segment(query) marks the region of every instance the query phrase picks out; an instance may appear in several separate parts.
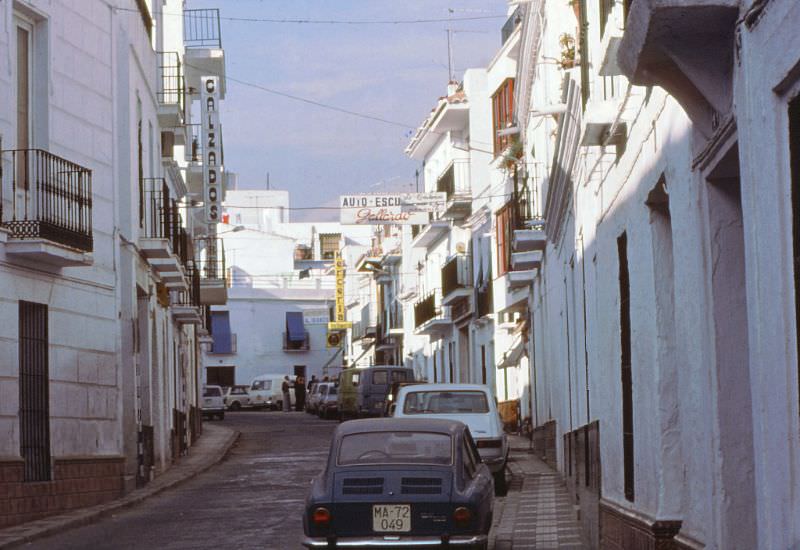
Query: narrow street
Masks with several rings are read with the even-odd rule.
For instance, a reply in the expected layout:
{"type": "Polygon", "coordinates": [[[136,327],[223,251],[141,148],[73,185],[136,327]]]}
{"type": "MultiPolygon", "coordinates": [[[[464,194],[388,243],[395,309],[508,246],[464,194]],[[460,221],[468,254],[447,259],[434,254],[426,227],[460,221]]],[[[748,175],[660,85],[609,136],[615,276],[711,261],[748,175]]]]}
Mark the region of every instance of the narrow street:
{"type": "Polygon", "coordinates": [[[29,544],[24,548],[47,549],[124,549],[159,548],[163,549],[212,548],[298,548],[302,530],[301,513],[306,489],[312,477],[321,470],[335,422],[321,420],[303,413],[244,412],[228,414],[223,422],[226,426],[241,431],[241,436],[223,462],[184,484],[150,499],[142,505],[87,526],[29,544]]]}
{"type": "MultiPolygon", "coordinates": [[[[171,549],[233,548],[242,549],[259,548],[278,549],[299,548],[302,535],[302,507],[310,480],[322,469],[331,435],[338,423],[301,413],[257,412],[227,413],[223,424],[242,433],[224,461],[174,489],[168,490],[124,512],[49,538],[40,539],[24,546],[29,549],[55,550],[112,549],[116,550],[150,548],[171,549]]],[[[505,497],[495,499],[495,525],[501,523],[505,497]]],[[[519,484],[511,484],[512,491],[519,491],[519,484]]]]}

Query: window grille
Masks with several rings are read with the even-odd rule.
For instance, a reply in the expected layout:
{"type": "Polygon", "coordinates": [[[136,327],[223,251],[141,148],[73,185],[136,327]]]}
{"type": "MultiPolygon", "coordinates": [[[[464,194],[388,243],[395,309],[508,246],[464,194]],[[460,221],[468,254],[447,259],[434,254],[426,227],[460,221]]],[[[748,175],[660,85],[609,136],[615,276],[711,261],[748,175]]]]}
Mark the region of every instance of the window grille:
{"type": "Polygon", "coordinates": [[[322,259],[327,260],[333,260],[339,248],[340,239],[341,235],[337,233],[333,234],[320,234],[320,251],[322,259]]]}
{"type": "Polygon", "coordinates": [[[48,305],[19,301],[19,390],[20,452],[25,464],[24,481],[47,481],[51,480],[49,415],[48,328],[48,305]]]}

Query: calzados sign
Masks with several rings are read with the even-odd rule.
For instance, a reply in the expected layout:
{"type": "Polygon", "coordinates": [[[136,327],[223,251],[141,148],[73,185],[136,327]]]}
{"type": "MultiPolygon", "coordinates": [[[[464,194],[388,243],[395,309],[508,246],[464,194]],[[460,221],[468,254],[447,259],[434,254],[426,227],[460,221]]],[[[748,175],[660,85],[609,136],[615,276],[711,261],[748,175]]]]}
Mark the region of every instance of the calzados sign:
{"type": "Polygon", "coordinates": [[[407,224],[412,225],[423,225],[429,223],[429,212],[434,212],[444,208],[446,197],[445,193],[399,193],[395,194],[374,194],[346,195],[340,197],[340,223],[344,224],[359,225],[407,224]]]}
{"type": "Polygon", "coordinates": [[[207,223],[216,223],[220,222],[221,198],[221,183],[223,168],[221,163],[219,110],[219,103],[220,99],[218,78],[214,76],[206,76],[201,79],[202,84],[201,95],[201,137],[203,149],[203,173],[205,218],[207,223]]]}

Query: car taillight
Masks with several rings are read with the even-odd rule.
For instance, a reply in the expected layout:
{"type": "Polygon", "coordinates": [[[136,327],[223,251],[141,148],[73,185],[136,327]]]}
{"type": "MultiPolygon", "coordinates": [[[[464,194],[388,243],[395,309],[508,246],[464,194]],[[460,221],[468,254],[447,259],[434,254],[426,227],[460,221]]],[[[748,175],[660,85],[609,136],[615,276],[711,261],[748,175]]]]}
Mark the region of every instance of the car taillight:
{"type": "Polygon", "coordinates": [[[329,510],[323,507],[318,507],[313,511],[312,518],[313,522],[318,526],[327,526],[330,522],[331,516],[329,510]]]}
{"type": "Polygon", "coordinates": [[[476,444],[478,448],[498,448],[502,446],[502,440],[498,439],[483,439],[478,441],[477,439],[476,444]]]}
{"type": "Polygon", "coordinates": [[[471,513],[469,509],[465,507],[459,507],[455,509],[453,514],[453,518],[456,525],[463,527],[469,524],[471,517],[471,513]]]}

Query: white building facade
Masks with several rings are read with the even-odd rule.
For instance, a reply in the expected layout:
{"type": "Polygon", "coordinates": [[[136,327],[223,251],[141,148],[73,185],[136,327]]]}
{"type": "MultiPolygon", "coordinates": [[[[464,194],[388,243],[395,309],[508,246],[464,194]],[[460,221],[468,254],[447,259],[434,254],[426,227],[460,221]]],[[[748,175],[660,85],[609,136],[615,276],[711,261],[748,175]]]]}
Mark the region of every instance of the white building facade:
{"type": "Polygon", "coordinates": [[[107,501],[148,482],[186,454],[201,430],[199,410],[199,337],[203,329],[201,289],[207,288],[209,271],[201,275],[193,235],[213,233],[213,227],[196,226],[186,195],[184,149],[191,116],[192,90],[200,90],[200,76],[185,73],[187,51],[194,48],[195,65],[208,61],[203,74],[225,79],[217,10],[185,11],[183,1],[173,0],[155,9],[150,1],[117,3],[5,2],[0,8],[5,55],[0,62],[3,81],[0,114],[0,205],[0,300],[2,304],[0,409],[0,470],[17,489],[0,495],[3,505],[8,494],[18,494],[15,506],[1,506],[0,526],[16,524],[57,512],[107,501]],[[217,21],[214,36],[204,36],[203,47],[189,43],[192,26],[198,17],[217,21]],[[46,498],[37,487],[42,483],[52,485],[46,498]]]}

